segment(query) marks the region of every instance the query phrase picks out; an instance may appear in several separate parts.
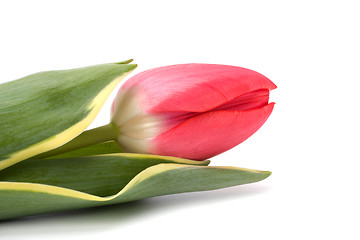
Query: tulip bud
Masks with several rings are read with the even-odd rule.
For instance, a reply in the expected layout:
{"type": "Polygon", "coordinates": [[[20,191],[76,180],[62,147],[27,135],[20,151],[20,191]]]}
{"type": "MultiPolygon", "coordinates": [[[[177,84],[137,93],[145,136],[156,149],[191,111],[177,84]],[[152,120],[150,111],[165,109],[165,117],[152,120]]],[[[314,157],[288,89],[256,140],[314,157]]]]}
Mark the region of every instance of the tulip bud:
{"type": "Polygon", "coordinates": [[[151,69],[138,74],[126,81],[119,91],[113,103],[111,113],[111,122],[118,130],[117,142],[126,152],[147,153],[180,157],[196,160],[203,160],[221,153],[239,144],[248,138],[260,128],[271,114],[274,104],[269,102],[269,91],[276,88],[275,84],[263,75],[248,69],[233,66],[209,64],[182,64],[151,69]]]}

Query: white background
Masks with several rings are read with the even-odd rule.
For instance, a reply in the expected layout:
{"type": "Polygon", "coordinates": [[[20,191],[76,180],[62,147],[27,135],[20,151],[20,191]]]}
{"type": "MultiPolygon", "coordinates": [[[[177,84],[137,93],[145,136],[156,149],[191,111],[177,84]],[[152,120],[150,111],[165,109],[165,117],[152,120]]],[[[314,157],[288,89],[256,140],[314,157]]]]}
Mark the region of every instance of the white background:
{"type": "MultiPolygon", "coordinates": [[[[0,82],[7,82],[38,71],[73,68],[102,63],[115,62],[133,58],[139,66],[134,73],[154,67],[179,63],[198,62],[237,65],[255,70],[269,77],[279,87],[270,94],[276,104],[273,114],[261,129],[249,139],[237,147],[212,159],[212,165],[226,165],[273,171],[272,176],[262,182],[215,191],[181,194],[154,198],[132,203],[9,221],[0,223],[0,239],[139,239],[143,238],[164,239],[359,239],[359,168],[359,86],[360,40],[359,31],[360,15],[357,1],[209,1],[134,1],[20,1],[0,1],[0,82]]],[[[91,127],[109,122],[109,107],[113,94],[91,127]]]]}

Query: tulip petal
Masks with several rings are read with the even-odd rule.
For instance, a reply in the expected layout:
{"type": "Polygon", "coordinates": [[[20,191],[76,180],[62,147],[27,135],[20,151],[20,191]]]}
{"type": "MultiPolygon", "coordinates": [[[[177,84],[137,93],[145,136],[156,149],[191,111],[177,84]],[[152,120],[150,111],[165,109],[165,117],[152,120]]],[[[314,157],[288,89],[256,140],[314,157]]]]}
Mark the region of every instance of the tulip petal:
{"type": "Polygon", "coordinates": [[[224,104],[219,106],[216,108],[212,109],[212,111],[221,110],[248,110],[253,109],[267,105],[269,100],[269,90],[267,89],[259,89],[239,96],[224,104]]]}
{"type": "Polygon", "coordinates": [[[142,72],[129,79],[122,87],[119,92],[123,91],[128,88],[138,90],[138,96],[141,100],[140,103],[144,111],[148,113],[155,113],[172,111],[187,112],[204,112],[210,110],[246,93],[261,89],[273,89],[277,87],[267,78],[261,74],[251,70],[239,67],[225,65],[207,64],[182,64],[157,68],[142,72]]]}
{"type": "Polygon", "coordinates": [[[238,110],[225,110],[211,111],[197,115],[185,121],[174,128],[160,135],[152,140],[152,147],[149,151],[154,154],[181,157],[196,160],[203,160],[221,153],[239,144],[248,138],[258,130],[265,122],[273,110],[274,102],[262,107],[244,111],[238,110]]]}

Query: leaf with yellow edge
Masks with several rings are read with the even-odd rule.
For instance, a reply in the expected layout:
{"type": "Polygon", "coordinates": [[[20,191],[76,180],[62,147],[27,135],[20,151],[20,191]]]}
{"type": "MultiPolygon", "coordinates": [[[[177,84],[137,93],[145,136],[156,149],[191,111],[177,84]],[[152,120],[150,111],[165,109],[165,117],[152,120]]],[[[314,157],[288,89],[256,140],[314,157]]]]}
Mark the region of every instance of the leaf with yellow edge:
{"type": "Polygon", "coordinates": [[[118,153],[94,156],[62,159],[30,159],[0,171],[0,219],[6,219],[44,213],[113,204],[168,194],[187,192],[211,190],[259,181],[268,177],[270,172],[231,167],[214,167],[206,166],[210,161],[195,161],[171,157],[141,154],[118,153]]]}
{"type": "Polygon", "coordinates": [[[47,152],[36,156],[33,158],[70,158],[86,156],[93,156],[107,154],[119,153],[123,153],[123,151],[118,144],[114,141],[106,141],[108,142],[104,142],[84,147],[70,151],[55,155],[46,156],[47,152]]]}
{"type": "Polygon", "coordinates": [[[76,69],[56,71],[50,71],[33,74],[17,80],[5,83],[0,85],[0,170],[12,165],[23,160],[58,147],[69,141],[81,133],[92,122],[107,98],[111,92],[124,76],[137,66],[134,64],[128,64],[131,60],[122,62],[98,65],[76,69]]]}

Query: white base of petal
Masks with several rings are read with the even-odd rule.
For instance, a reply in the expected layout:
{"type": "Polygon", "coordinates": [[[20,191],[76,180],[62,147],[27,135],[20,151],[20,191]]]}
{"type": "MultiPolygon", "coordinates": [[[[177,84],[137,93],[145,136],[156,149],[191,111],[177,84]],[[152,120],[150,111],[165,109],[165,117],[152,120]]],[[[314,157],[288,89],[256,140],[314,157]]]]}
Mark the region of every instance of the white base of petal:
{"type": "Polygon", "coordinates": [[[162,118],[158,116],[147,114],[142,110],[135,90],[125,90],[118,94],[113,106],[113,110],[111,115],[112,121],[119,130],[119,135],[117,140],[120,145],[126,152],[143,153],[148,153],[151,147],[150,142],[151,140],[160,134],[162,118]]]}

